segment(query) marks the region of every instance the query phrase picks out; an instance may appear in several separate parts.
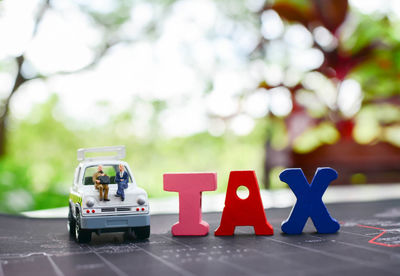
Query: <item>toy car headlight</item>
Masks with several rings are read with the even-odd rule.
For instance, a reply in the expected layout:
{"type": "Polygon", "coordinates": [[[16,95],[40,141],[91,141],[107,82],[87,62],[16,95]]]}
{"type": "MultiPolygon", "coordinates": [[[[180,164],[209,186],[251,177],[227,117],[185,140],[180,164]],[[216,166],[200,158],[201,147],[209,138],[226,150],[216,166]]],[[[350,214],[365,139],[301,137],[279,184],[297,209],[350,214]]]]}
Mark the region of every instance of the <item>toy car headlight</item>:
{"type": "Polygon", "coordinates": [[[94,206],[95,202],[95,199],[92,197],[88,197],[86,200],[86,206],[90,208],[94,206]]]}
{"type": "Polygon", "coordinates": [[[140,205],[146,204],[144,203],[146,202],[144,197],[140,196],[137,198],[137,203],[140,205]]]}

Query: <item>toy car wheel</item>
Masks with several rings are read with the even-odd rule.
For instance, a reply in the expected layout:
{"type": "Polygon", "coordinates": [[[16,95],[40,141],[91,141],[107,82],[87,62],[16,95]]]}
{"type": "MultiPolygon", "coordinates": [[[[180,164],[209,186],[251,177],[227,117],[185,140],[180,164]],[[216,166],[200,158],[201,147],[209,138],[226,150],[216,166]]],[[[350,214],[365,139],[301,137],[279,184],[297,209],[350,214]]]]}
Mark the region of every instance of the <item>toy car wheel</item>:
{"type": "Polygon", "coordinates": [[[92,235],[91,231],[86,230],[82,229],[81,228],[79,222],[75,223],[75,237],[77,242],[82,243],[89,243],[91,240],[91,235],[92,235]]]}
{"type": "Polygon", "coordinates": [[[134,232],[133,228],[129,228],[123,233],[125,234],[123,236],[125,240],[134,240],[135,238],[134,232]]]}
{"type": "Polygon", "coordinates": [[[71,236],[73,237],[75,234],[76,223],[75,219],[72,214],[71,211],[72,210],[69,210],[68,217],[68,221],[67,228],[70,235],[71,236]]]}
{"type": "Polygon", "coordinates": [[[150,234],[150,226],[144,226],[142,227],[135,227],[133,228],[135,235],[137,239],[145,239],[149,238],[150,234]]]}

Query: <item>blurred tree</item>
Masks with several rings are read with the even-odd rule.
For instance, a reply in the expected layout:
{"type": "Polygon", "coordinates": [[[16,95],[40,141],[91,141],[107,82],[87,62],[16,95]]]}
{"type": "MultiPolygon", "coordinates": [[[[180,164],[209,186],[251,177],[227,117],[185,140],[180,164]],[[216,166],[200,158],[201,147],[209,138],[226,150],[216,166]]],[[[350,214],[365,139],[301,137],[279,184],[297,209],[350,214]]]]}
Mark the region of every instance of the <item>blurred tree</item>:
{"type": "MultiPolygon", "coordinates": [[[[29,43],[26,43],[25,48],[19,55],[12,57],[12,63],[16,67],[14,79],[12,87],[0,101],[0,157],[4,155],[6,150],[7,136],[7,128],[10,103],[12,99],[22,86],[26,83],[36,79],[48,79],[57,75],[76,74],[96,67],[100,62],[114,46],[137,42],[136,40],[124,35],[121,31],[131,17],[131,13],[132,7],[140,1],[122,0],[124,1],[115,1],[108,11],[100,11],[96,10],[88,3],[78,1],[74,3],[78,8],[89,20],[96,30],[100,32],[100,36],[99,43],[92,48],[93,53],[93,57],[91,61],[80,68],[74,70],[60,71],[49,73],[44,73],[33,67],[27,54],[29,43]],[[29,72],[25,69],[29,67],[29,72]]],[[[158,28],[171,5],[174,1],[155,0],[150,2],[158,7],[157,18],[147,24],[142,30],[141,39],[145,39],[147,37],[154,38],[158,36],[159,32],[158,28]]],[[[62,8],[58,8],[59,1],[55,0],[40,0],[34,18],[34,24],[31,36],[31,41],[37,36],[42,22],[49,10],[62,14],[62,8]]]]}
{"type": "MultiPolygon", "coordinates": [[[[348,0],[289,0],[281,1],[267,1],[259,12],[261,32],[271,26],[266,25],[266,17],[273,17],[275,12],[285,23],[285,40],[295,39],[300,34],[288,31],[295,26],[303,26],[305,31],[312,37],[311,49],[321,54],[323,59],[319,66],[301,72],[299,78],[293,82],[270,83],[267,79],[261,82],[258,87],[272,92],[278,87],[284,87],[290,90],[292,109],[287,116],[275,116],[271,114],[275,121],[284,120],[289,138],[287,146],[278,150],[271,145],[272,131],[268,137],[265,169],[267,174],[276,166],[317,166],[323,164],[335,164],[347,174],[344,161],[339,161],[340,157],[347,154],[349,170],[357,170],[353,167],[359,165],[364,174],[376,166],[372,159],[361,157],[360,153],[369,150],[372,157],[379,154],[387,157],[376,160],[382,173],[381,178],[370,179],[370,181],[386,181],[382,178],[385,170],[398,170],[389,164],[400,158],[400,151],[392,147],[378,144],[375,149],[359,147],[354,141],[366,144],[374,141],[364,139],[356,132],[360,129],[355,127],[364,109],[373,104],[385,109],[390,105],[399,111],[400,103],[399,91],[400,83],[400,69],[398,59],[400,52],[400,40],[396,33],[398,21],[385,16],[379,18],[362,15],[349,8],[348,0]],[[311,156],[303,154],[316,150],[320,146],[324,147],[311,156]],[[325,160],[317,159],[325,155],[331,156],[325,160]],[[326,136],[319,129],[332,134],[326,136]],[[363,165],[359,163],[363,160],[370,163],[363,165]],[[360,159],[354,160],[355,155],[359,155],[360,159]]],[[[261,38],[258,48],[252,53],[256,56],[266,56],[267,62],[271,62],[268,54],[274,41],[282,39],[281,36],[271,37],[267,31],[261,38]]],[[[400,117],[378,121],[376,126],[381,128],[384,135],[386,127],[400,126],[400,117]]],[[[293,60],[281,63],[285,77],[293,73],[293,60]]],[[[375,143],[380,141],[399,144],[383,135],[380,135],[375,138],[375,143]]],[[[351,180],[343,178],[340,182],[346,182],[351,180]]],[[[316,168],[308,168],[310,174],[316,168]]]]}
{"type": "MultiPolygon", "coordinates": [[[[378,16],[363,15],[343,0],[292,0],[258,1],[251,0],[209,1],[203,6],[197,6],[186,0],[165,0],[141,1],[151,6],[152,18],[137,35],[132,35],[130,21],[134,15],[132,10],[139,1],[105,1],[111,4],[103,10],[93,8],[98,2],[70,1],[100,37],[89,47],[93,58],[78,68],[71,70],[42,71],[34,67],[29,51],[30,43],[25,43],[22,52],[0,62],[0,70],[13,73],[13,85],[7,93],[1,94],[0,115],[0,210],[15,211],[63,206],[75,162],[76,148],[116,144],[125,144],[131,150],[127,162],[132,162],[138,180],[148,189],[150,196],[162,195],[160,176],[164,171],[211,170],[221,171],[219,190],[224,191],[229,169],[255,168],[261,177],[263,152],[262,145],[267,139],[266,174],[276,180],[280,169],[275,166],[289,166],[293,160],[305,161],[304,155],[346,157],[343,151],[354,149],[354,142],[362,144],[377,144],[382,141],[400,146],[400,103],[398,89],[400,82],[399,20],[386,15],[378,16]],[[209,134],[204,132],[182,138],[167,137],[163,131],[167,111],[175,111],[172,101],[153,98],[133,98],[132,105],[113,117],[98,129],[92,124],[76,126],[71,118],[66,119],[59,113],[58,98],[54,97],[33,109],[24,119],[12,117],[9,110],[10,102],[23,86],[39,79],[50,82],[50,78],[95,69],[114,48],[117,52],[126,43],[135,43],[141,40],[158,38],[161,32],[167,33],[166,40],[177,40],[174,46],[206,84],[200,89],[203,93],[199,102],[209,113],[209,134]],[[352,147],[343,147],[341,152],[333,147],[331,152],[325,150],[323,145],[336,145],[348,140],[352,147]],[[179,18],[184,10],[201,14],[200,18],[179,18]],[[167,25],[175,30],[167,32],[163,20],[170,10],[175,10],[167,25]],[[179,28],[179,24],[194,21],[186,28],[179,28]],[[119,135],[118,128],[128,129],[127,134],[119,135]],[[268,97],[255,97],[250,105],[247,101],[256,94],[268,97]],[[140,119],[146,127],[135,127],[140,119]],[[211,11],[208,18],[203,18],[204,11],[211,11]],[[182,34],[189,27],[194,32],[182,34]],[[237,133],[232,125],[240,126],[237,133]]],[[[39,0],[31,40],[38,36],[46,16],[52,13],[65,17],[65,1],[51,0],[39,0]]],[[[375,148],[379,153],[393,156],[393,147],[375,148]]],[[[165,67],[170,71],[175,60],[174,54],[165,67]]],[[[188,93],[179,99],[183,104],[194,94],[188,93]]],[[[166,127],[175,128],[175,119],[166,127]]],[[[171,49],[162,44],[166,54],[171,49]]],[[[107,100],[102,103],[107,111],[107,100]]],[[[362,180],[363,176],[358,175],[356,181],[362,180]]],[[[384,160],[376,159],[381,166],[384,160]]],[[[332,160],[328,158],[318,165],[332,160]]],[[[358,161],[350,160],[358,166],[358,161]]],[[[118,75],[113,81],[119,81],[118,75]]]]}
{"type": "MultiPolygon", "coordinates": [[[[127,146],[127,161],[133,171],[135,179],[140,186],[145,188],[150,197],[171,196],[162,189],[162,174],[168,171],[208,171],[212,170],[218,172],[218,191],[223,193],[226,189],[230,170],[249,167],[254,168],[261,176],[263,152],[259,150],[264,138],[265,122],[261,121],[252,133],[247,136],[239,137],[228,135],[217,137],[212,136],[207,133],[201,133],[188,137],[144,139],[138,136],[133,131],[128,131],[122,135],[118,135],[119,129],[124,128],[128,125],[130,130],[137,121],[133,120],[132,115],[127,113],[118,114],[100,128],[87,126],[76,131],[67,127],[53,115],[58,110],[59,98],[53,94],[48,101],[35,107],[25,119],[12,119],[12,127],[9,132],[8,154],[0,159],[0,212],[16,213],[21,211],[60,207],[65,206],[73,178],[74,170],[78,164],[76,153],[77,148],[122,144],[127,146]]],[[[140,99],[136,99],[132,106],[132,110],[142,104],[140,99]]],[[[154,119],[152,127],[156,131],[160,126],[160,122],[154,119]]],[[[158,106],[163,104],[154,103],[158,106]]]]}

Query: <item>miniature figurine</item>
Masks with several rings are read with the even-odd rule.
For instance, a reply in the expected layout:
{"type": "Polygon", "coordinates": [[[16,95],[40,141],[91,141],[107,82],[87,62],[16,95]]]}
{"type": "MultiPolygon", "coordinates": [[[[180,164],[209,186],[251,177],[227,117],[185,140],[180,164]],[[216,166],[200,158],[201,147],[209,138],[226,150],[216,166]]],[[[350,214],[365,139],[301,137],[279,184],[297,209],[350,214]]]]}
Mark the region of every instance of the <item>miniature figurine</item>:
{"type": "Polygon", "coordinates": [[[128,164],[120,159],[125,158],[125,146],[115,146],[109,147],[82,149],[78,149],[78,161],[81,161],[76,169],[73,185],[70,190],[68,225],[69,232],[78,242],[82,243],[91,241],[92,233],[100,234],[104,232],[125,232],[127,237],[131,237],[133,233],[139,239],[147,239],[150,235],[150,219],[148,197],[145,190],[138,187],[128,164]],[[119,165],[122,165],[127,176],[127,184],[124,193],[125,199],[123,202],[119,199],[114,197],[109,198],[109,202],[99,201],[98,192],[92,185],[99,185],[99,192],[102,186],[103,197],[108,199],[108,189],[110,194],[116,194],[118,187],[114,180],[120,172],[119,165]],[[117,154],[112,156],[108,155],[104,156],[88,157],[84,155],[87,153],[95,153],[114,152],[117,154]],[[98,168],[94,177],[93,173],[94,168],[98,168]],[[108,173],[107,177],[104,172],[108,173]]]}
{"type": "Polygon", "coordinates": [[[125,173],[124,166],[121,164],[119,164],[119,171],[116,175],[115,182],[117,183],[118,187],[117,193],[114,195],[117,197],[121,197],[121,201],[124,201],[125,199],[125,195],[124,191],[127,187],[128,189],[128,175],[126,171],[125,173]]]}
{"type": "Polygon", "coordinates": [[[100,201],[104,200],[105,201],[110,201],[108,198],[109,187],[108,185],[110,182],[108,176],[103,172],[103,168],[102,165],[99,165],[97,169],[97,172],[94,174],[92,179],[96,189],[99,190],[100,196],[100,201]],[[104,199],[103,196],[103,191],[104,193],[104,199]]]}

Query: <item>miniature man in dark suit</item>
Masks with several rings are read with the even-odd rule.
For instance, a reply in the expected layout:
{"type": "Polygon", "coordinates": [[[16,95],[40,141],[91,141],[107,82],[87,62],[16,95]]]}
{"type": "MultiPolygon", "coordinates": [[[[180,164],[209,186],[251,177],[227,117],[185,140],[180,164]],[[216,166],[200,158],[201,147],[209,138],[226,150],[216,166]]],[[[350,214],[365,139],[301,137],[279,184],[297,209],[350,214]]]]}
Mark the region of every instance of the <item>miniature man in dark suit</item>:
{"type": "Polygon", "coordinates": [[[97,172],[93,175],[92,179],[96,189],[98,189],[100,194],[100,201],[105,200],[103,201],[111,201],[108,199],[108,195],[109,189],[108,184],[102,184],[99,178],[101,176],[108,176],[103,172],[103,168],[102,165],[99,165],[97,169],[97,172]],[[103,198],[103,191],[104,193],[104,200],[103,198]]]}
{"type": "Polygon", "coordinates": [[[115,181],[118,185],[118,189],[116,194],[114,195],[117,197],[121,197],[121,200],[124,201],[125,197],[124,191],[128,186],[129,177],[127,172],[125,170],[123,165],[121,163],[119,166],[119,172],[117,172],[116,176],[115,181]]]}

